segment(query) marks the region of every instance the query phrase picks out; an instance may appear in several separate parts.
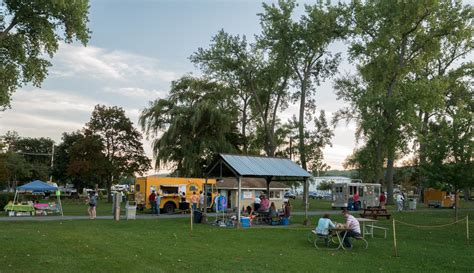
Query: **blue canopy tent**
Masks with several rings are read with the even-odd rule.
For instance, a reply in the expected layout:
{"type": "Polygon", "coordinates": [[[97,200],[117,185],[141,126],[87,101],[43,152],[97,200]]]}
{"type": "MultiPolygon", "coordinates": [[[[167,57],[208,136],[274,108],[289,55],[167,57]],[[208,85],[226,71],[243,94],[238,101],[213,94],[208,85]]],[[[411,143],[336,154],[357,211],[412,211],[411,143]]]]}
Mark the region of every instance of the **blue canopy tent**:
{"type": "MultiPolygon", "coordinates": [[[[31,182],[16,188],[15,195],[13,203],[15,204],[17,196],[19,192],[34,192],[32,193],[56,192],[58,189],[58,187],[49,184],[40,180],[35,180],[31,182]]],[[[63,214],[62,206],[61,203],[60,196],[61,195],[57,194],[56,195],[58,199],[59,208],[61,212],[62,216],[63,214]]]]}
{"type": "Polygon", "coordinates": [[[29,191],[37,193],[38,192],[55,192],[58,188],[47,183],[39,180],[35,180],[27,184],[17,187],[17,191],[29,191]]]}

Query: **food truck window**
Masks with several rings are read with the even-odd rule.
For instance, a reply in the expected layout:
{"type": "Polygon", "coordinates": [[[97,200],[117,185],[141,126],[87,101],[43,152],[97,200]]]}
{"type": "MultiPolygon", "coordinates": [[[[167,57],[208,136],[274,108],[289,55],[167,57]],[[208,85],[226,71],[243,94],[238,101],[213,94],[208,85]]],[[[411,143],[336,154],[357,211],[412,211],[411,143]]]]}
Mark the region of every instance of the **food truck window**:
{"type": "Polygon", "coordinates": [[[359,189],[359,196],[362,197],[364,196],[364,189],[365,188],[361,187],[359,189]]]}
{"type": "Polygon", "coordinates": [[[178,187],[176,186],[161,186],[161,190],[163,194],[178,194],[178,187]]]}

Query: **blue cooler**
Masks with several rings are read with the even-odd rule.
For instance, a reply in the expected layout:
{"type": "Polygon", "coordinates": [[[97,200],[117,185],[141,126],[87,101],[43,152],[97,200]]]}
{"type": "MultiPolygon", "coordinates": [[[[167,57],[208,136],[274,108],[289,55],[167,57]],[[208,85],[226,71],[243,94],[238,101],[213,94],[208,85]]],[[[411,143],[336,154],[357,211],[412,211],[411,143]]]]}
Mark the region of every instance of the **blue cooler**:
{"type": "Polygon", "coordinates": [[[281,220],[281,224],[284,225],[289,225],[289,218],[282,218],[281,220]]]}
{"type": "Polygon", "coordinates": [[[244,228],[249,228],[250,226],[250,218],[248,217],[241,217],[241,227],[244,228]]]}

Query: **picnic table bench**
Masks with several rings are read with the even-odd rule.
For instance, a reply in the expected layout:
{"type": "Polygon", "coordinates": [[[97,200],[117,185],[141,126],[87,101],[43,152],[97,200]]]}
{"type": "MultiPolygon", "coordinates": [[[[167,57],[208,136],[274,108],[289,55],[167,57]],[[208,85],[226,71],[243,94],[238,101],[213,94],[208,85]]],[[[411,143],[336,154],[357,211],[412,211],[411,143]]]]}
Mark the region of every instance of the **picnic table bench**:
{"type": "Polygon", "coordinates": [[[390,219],[390,215],[391,216],[388,212],[387,209],[377,208],[365,208],[363,213],[362,213],[359,215],[363,218],[368,218],[377,219],[377,217],[386,217],[386,219],[390,219]]]}

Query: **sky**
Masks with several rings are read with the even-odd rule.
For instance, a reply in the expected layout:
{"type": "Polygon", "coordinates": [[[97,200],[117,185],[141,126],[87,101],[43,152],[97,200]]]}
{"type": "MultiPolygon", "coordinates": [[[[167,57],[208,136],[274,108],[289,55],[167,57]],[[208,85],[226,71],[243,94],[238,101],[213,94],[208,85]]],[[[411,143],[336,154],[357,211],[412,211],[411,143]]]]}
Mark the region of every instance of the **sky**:
{"type": "MultiPolygon", "coordinates": [[[[50,137],[59,144],[63,132],[70,132],[81,129],[89,121],[94,105],[101,104],[124,107],[127,115],[136,125],[141,111],[153,100],[166,97],[172,81],[188,73],[199,74],[198,69],[189,61],[189,57],[200,47],[207,48],[213,35],[222,29],[231,34],[246,35],[249,39],[260,32],[258,13],[262,11],[261,1],[251,0],[237,0],[233,1],[213,0],[202,1],[182,0],[178,1],[92,0],[90,4],[89,27],[92,32],[90,41],[85,48],[80,43],[67,44],[61,43],[59,49],[52,60],[52,66],[49,70],[49,75],[40,88],[29,86],[22,87],[13,94],[11,108],[0,113],[0,136],[12,129],[24,137],[50,137]]],[[[354,124],[341,123],[335,128],[332,146],[324,149],[324,161],[334,169],[342,169],[342,164],[347,156],[351,154],[356,145],[354,124]]],[[[318,110],[325,110],[328,117],[345,105],[336,99],[330,79],[317,88],[316,98],[318,110]]],[[[342,74],[353,71],[354,67],[347,62],[345,53],[346,47],[343,43],[336,43],[331,46],[330,51],[343,53],[343,59],[338,72],[342,74]]],[[[282,120],[286,120],[298,111],[297,106],[290,106],[281,116],[282,120]]],[[[152,157],[151,143],[144,139],[144,147],[148,156],[152,157]]],[[[167,170],[155,170],[161,172],[167,170]]]]}

